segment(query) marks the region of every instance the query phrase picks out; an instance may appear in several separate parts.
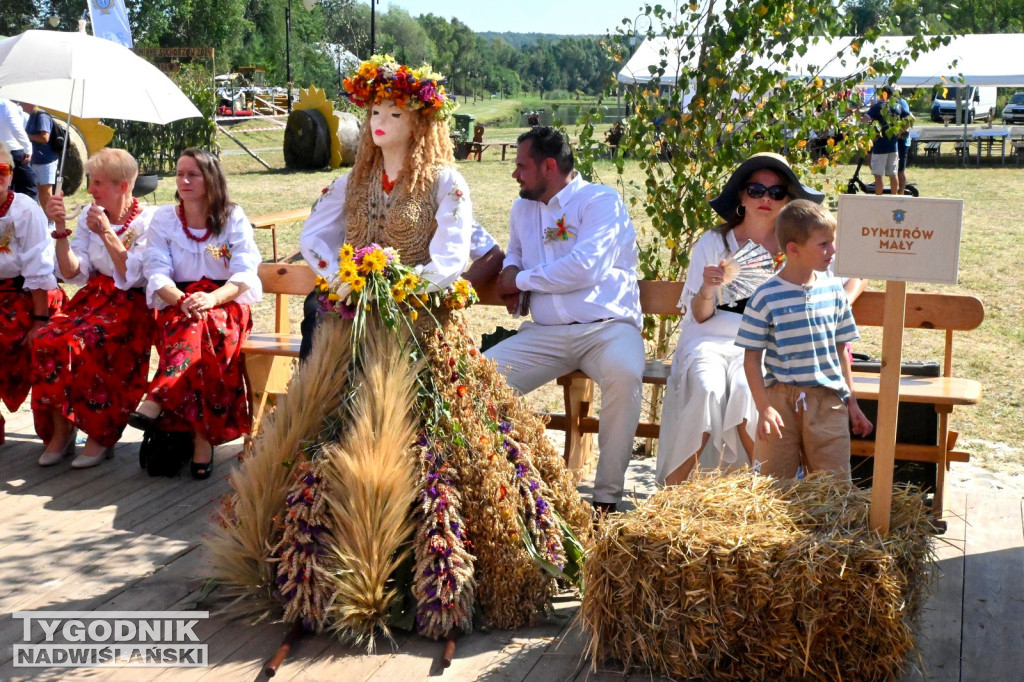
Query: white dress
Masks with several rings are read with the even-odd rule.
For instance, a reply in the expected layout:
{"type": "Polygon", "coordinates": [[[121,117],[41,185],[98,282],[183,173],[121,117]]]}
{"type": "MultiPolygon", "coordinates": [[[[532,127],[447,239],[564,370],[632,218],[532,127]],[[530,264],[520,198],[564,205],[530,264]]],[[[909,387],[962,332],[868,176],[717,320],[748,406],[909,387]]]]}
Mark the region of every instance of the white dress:
{"type": "Polygon", "coordinates": [[[703,283],[703,271],[706,265],[718,263],[740,247],[731,229],[726,236],[728,249],[718,231],[708,231],[698,240],[693,249],[680,304],[683,320],[663,403],[655,480],[660,484],[699,449],[704,432],[709,434],[708,442],[700,456],[699,465],[703,468],[741,467],[748,463],[737,429],[746,419],[748,435],[753,439],[756,433],[757,413],[743,370],[744,350],[733,343],[743,315],[718,309],[702,324],[693,317],[689,304],[703,283]]]}

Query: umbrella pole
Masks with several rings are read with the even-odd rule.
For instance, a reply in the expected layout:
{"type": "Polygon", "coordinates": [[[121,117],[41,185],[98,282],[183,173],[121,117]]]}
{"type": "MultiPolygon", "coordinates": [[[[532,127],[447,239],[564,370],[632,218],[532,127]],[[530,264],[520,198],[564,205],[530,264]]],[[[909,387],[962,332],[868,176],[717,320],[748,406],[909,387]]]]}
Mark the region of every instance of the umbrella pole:
{"type": "Polygon", "coordinates": [[[71,130],[71,113],[74,97],[74,93],[76,81],[72,81],[71,95],[68,107],[67,115],[65,139],[65,143],[62,150],[57,169],[56,178],[55,195],[61,194],[63,181],[63,172],[67,151],[71,138],[70,134],[71,130]]]}

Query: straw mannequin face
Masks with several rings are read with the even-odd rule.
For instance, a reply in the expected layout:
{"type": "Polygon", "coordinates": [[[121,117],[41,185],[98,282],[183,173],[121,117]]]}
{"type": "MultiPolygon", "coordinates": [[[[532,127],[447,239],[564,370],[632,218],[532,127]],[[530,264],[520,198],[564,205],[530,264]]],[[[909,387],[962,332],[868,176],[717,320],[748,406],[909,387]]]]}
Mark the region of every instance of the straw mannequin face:
{"type": "Polygon", "coordinates": [[[384,150],[403,149],[410,141],[412,134],[412,118],[416,113],[400,107],[392,101],[386,100],[371,106],[371,117],[369,123],[374,144],[384,150]]]}

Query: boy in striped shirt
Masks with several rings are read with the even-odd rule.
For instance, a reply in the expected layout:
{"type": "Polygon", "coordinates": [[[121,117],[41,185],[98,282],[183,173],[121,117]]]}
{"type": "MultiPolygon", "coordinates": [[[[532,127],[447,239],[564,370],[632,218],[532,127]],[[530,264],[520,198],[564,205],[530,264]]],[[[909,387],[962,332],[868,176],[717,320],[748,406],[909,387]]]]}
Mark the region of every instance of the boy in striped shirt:
{"type": "Polygon", "coordinates": [[[784,268],[758,288],[748,301],[735,343],[745,349],[744,369],[759,415],[753,459],[762,474],[783,478],[795,478],[799,464],[808,472],[825,471],[850,480],[850,425],[854,433],[864,436],[872,432],[872,423],[863,415],[851,390],[851,369],[847,344],[860,338],[841,282],[827,272],[835,252],[836,220],[826,208],[807,200],[794,200],[781,209],[776,222],[776,238],[786,257],[784,268]]]}

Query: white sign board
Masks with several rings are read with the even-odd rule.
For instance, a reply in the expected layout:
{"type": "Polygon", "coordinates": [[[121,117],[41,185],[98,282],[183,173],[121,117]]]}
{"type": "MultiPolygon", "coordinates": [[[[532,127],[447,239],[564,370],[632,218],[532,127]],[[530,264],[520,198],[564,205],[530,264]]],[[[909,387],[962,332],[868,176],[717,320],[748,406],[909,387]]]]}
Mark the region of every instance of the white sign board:
{"type": "Polygon", "coordinates": [[[837,275],[869,279],[957,284],[959,255],[963,208],[962,200],[907,197],[909,196],[840,195],[838,199],[838,224],[836,248],[835,271],[837,275]]]}

